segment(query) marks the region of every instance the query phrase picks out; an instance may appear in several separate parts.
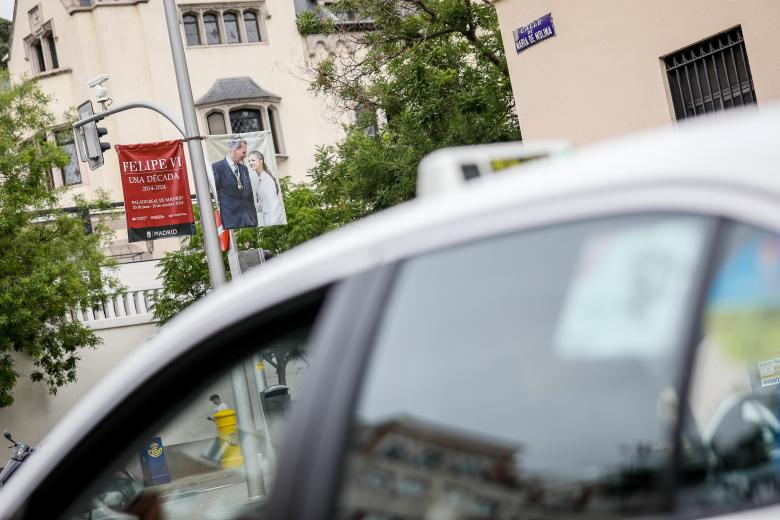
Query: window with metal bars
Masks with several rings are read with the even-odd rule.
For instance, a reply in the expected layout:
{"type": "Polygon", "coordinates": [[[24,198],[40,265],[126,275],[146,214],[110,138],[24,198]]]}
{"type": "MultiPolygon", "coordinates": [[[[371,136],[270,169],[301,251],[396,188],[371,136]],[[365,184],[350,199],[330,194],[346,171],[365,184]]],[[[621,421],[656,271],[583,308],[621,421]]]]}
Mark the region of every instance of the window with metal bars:
{"type": "Polygon", "coordinates": [[[699,116],[711,112],[757,103],[753,82],[741,27],[736,27],[664,58],[672,100],[677,120],[699,116]]]}

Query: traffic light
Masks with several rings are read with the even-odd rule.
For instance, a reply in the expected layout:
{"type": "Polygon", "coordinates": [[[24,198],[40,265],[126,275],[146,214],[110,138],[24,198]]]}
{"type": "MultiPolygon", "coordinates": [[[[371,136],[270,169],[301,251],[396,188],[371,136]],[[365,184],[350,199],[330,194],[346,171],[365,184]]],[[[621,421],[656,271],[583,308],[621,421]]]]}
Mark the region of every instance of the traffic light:
{"type": "MultiPolygon", "coordinates": [[[[88,162],[91,170],[98,168],[104,164],[104,160],[103,153],[112,147],[108,142],[101,142],[101,139],[109,133],[106,128],[97,126],[96,121],[92,121],[74,129],[80,160],[88,162]]],[[[91,101],[87,101],[78,107],[79,120],[84,120],[94,115],[93,109],[91,101]]]]}
{"type": "Polygon", "coordinates": [[[110,143],[101,141],[101,138],[108,134],[108,130],[104,127],[97,127],[96,125],[95,129],[96,129],[99,148],[100,152],[99,163],[95,167],[91,162],[90,165],[91,169],[95,169],[103,164],[103,153],[111,148],[110,143]]]}

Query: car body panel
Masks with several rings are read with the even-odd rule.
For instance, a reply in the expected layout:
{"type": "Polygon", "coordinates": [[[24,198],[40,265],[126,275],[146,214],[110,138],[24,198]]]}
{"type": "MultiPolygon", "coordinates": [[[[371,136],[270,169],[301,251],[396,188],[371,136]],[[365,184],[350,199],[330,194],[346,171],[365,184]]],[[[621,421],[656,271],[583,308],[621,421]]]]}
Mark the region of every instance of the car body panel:
{"type": "Polygon", "coordinates": [[[51,432],[42,448],[17,473],[0,495],[0,517],[8,517],[25,501],[53,467],[62,461],[67,451],[166,366],[186,355],[192,346],[219,335],[234,324],[301,294],[424,252],[506,232],[626,212],[690,212],[729,218],[775,229],[780,228],[780,183],[777,178],[780,150],[776,143],[780,130],[780,107],[713,116],[688,124],[638,135],[573,153],[570,157],[544,160],[501,174],[470,182],[468,188],[442,196],[410,201],[300,246],[197,302],[166,326],[107,377],[51,432]]]}

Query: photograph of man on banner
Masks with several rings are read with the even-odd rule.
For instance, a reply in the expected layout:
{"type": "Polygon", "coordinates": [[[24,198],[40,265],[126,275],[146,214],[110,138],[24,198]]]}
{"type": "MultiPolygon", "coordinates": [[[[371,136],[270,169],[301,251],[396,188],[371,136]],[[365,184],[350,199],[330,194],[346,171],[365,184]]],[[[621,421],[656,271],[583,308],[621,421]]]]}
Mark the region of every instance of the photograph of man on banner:
{"type": "Polygon", "coordinates": [[[222,224],[225,229],[235,229],[251,227],[264,227],[287,224],[281,189],[276,166],[272,137],[270,131],[262,131],[237,134],[213,135],[206,137],[207,170],[211,187],[219,206],[222,224]]]}

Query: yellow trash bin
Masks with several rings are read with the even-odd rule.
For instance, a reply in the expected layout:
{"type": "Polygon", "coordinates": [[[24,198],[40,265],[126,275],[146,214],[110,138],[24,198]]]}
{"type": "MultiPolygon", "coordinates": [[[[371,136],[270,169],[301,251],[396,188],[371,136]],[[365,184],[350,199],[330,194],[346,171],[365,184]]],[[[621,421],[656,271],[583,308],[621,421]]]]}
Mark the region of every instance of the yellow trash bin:
{"type": "Polygon", "coordinates": [[[229,409],[225,409],[214,414],[215,423],[217,428],[220,442],[220,461],[223,468],[231,468],[243,465],[243,460],[240,449],[240,441],[237,423],[237,418],[235,410],[229,409]]]}

